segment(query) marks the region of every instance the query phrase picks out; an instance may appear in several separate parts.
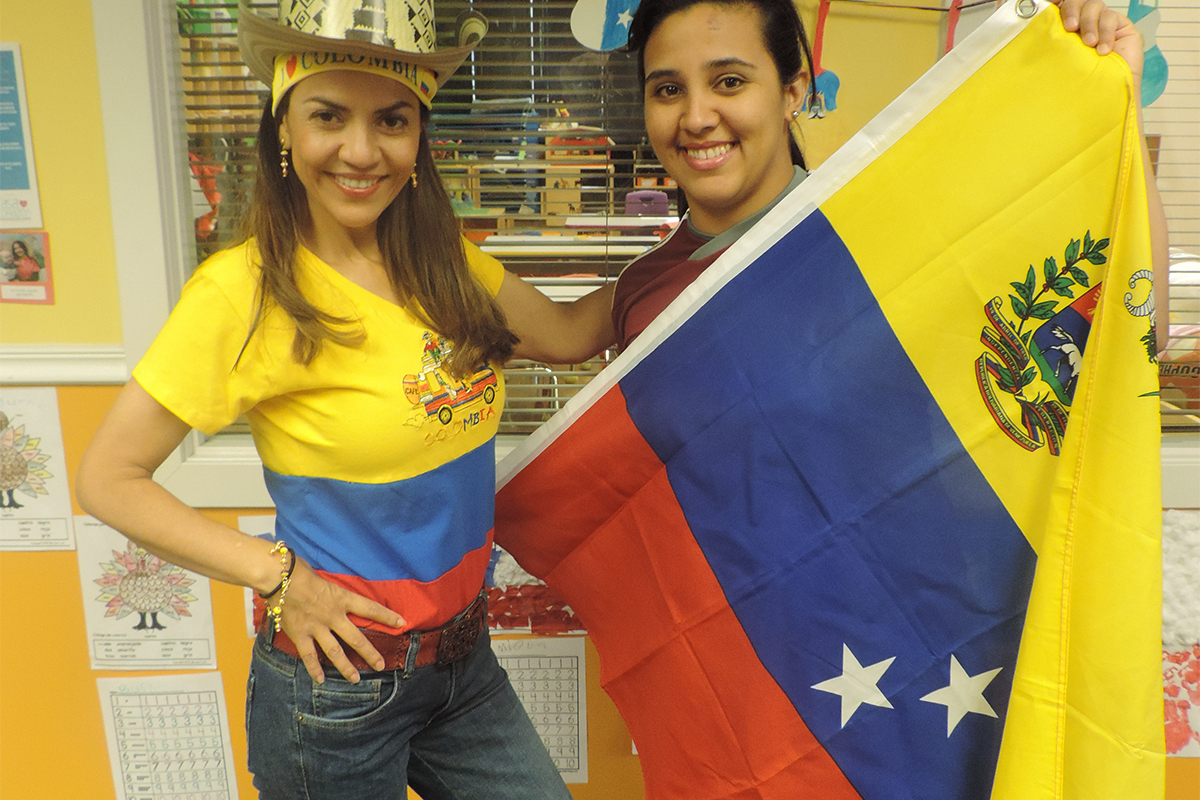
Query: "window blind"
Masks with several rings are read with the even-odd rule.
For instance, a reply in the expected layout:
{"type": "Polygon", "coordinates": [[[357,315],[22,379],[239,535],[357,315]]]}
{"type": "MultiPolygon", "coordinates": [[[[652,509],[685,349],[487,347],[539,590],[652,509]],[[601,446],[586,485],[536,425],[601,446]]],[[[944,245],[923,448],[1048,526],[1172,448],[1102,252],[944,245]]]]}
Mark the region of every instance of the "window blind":
{"type": "Polygon", "coordinates": [[[1200,429],[1200,8],[1194,0],[1143,0],[1142,6],[1156,6],[1161,19],[1154,41],[1168,64],[1168,80],[1161,96],[1144,110],[1145,127],[1168,220],[1171,255],[1171,279],[1169,305],[1172,332],[1171,345],[1160,366],[1163,429],[1200,429]]]}
{"type": "MultiPolygon", "coordinates": [[[[616,276],[627,262],[656,242],[675,213],[673,183],[658,164],[645,137],[635,59],[623,53],[596,53],[574,41],[569,18],[577,0],[438,0],[438,44],[445,46],[456,43],[459,16],[473,7],[488,15],[489,35],[436,96],[430,133],[439,167],[466,235],[516,274],[531,278],[555,299],[572,299],[616,276]]],[[[236,42],[237,0],[177,0],[185,111],[194,203],[196,262],[240,239],[239,227],[254,178],[254,138],[267,90],[242,65],[236,42]]],[[[509,390],[501,433],[528,434],[558,409],[614,355],[606,353],[584,365],[543,365],[514,360],[505,370],[509,390]]],[[[1178,204],[1179,186],[1193,194],[1197,147],[1186,125],[1167,130],[1153,143],[1172,220],[1172,243],[1194,244],[1194,203],[1178,204]]],[[[1194,389],[1200,367],[1194,356],[1163,372],[1163,428],[1200,428],[1200,401],[1194,389]]],[[[1172,320],[1196,326],[1182,341],[1194,350],[1200,325],[1200,277],[1184,253],[1177,253],[1171,296],[1172,320]]],[[[1164,26],[1159,35],[1188,108],[1194,110],[1195,57],[1178,54],[1179,31],[1194,44],[1194,27],[1172,17],[1173,7],[1187,0],[1164,0],[1164,26]]],[[[260,14],[275,15],[276,1],[253,3],[260,14]]],[[[1147,109],[1148,129],[1155,132],[1156,108],[1147,109]]],[[[1180,114],[1174,100],[1165,118],[1173,122],[1180,114]]]]}

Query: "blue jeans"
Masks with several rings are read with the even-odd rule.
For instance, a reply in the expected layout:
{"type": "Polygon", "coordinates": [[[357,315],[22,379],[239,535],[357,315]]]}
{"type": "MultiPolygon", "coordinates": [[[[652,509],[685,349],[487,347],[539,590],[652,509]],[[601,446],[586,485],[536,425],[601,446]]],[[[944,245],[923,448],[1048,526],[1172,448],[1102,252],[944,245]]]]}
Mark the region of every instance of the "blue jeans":
{"type": "Polygon", "coordinates": [[[426,800],[570,800],[570,795],[506,675],[493,654],[486,628],[470,656],[444,669],[433,665],[406,671],[363,672],[358,684],[348,682],[334,669],[328,667],[325,683],[315,685],[300,661],[271,647],[269,632],[261,632],[255,644],[248,682],[246,723],[249,746],[249,767],[262,800],[404,800],[409,784],[426,800]]]}

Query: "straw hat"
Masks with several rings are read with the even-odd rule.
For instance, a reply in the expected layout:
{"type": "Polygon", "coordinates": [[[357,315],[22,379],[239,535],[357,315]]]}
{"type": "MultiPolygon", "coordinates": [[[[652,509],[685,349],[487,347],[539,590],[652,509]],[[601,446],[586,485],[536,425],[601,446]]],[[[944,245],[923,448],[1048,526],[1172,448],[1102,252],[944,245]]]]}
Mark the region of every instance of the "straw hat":
{"type": "Polygon", "coordinates": [[[251,8],[248,0],[239,0],[238,41],[243,59],[254,76],[271,86],[276,55],[312,52],[327,52],[404,62],[433,70],[439,88],[449,79],[486,33],[488,21],[476,11],[461,15],[458,20],[460,47],[436,48],[432,0],[279,0],[279,18],[275,19],[262,16],[251,8]]]}

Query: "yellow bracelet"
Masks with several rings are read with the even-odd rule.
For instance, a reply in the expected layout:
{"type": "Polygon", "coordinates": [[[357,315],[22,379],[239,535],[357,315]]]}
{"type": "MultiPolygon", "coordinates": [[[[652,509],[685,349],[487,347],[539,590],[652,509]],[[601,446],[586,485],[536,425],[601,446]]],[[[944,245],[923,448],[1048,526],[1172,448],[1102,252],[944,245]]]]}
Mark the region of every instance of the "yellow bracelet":
{"type": "Polygon", "coordinates": [[[270,549],[272,554],[279,553],[281,560],[281,577],[279,585],[270,593],[264,596],[264,599],[278,592],[278,598],[274,606],[267,606],[267,614],[273,621],[276,632],[280,632],[282,611],[287,591],[290,585],[291,575],[295,565],[296,557],[294,552],[289,549],[285,542],[280,540],[270,549]]]}

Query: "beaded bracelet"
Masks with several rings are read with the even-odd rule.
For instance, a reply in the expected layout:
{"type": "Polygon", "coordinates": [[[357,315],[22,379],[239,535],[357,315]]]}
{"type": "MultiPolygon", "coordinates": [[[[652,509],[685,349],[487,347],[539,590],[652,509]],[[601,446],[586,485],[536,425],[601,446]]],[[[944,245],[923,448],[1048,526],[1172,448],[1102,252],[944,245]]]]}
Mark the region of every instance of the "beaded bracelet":
{"type": "Polygon", "coordinates": [[[283,588],[283,575],[290,575],[294,567],[295,561],[295,555],[292,551],[292,556],[291,563],[284,569],[287,553],[291,552],[284,542],[280,542],[269,552],[273,554],[277,552],[281,553],[281,580],[273,589],[266,593],[258,592],[259,597],[265,600],[269,598],[278,592],[283,588]]]}
{"type": "Polygon", "coordinates": [[[265,594],[260,593],[260,597],[266,599],[278,592],[278,598],[274,606],[268,606],[267,613],[273,620],[276,632],[281,631],[281,620],[282,610],[296,560],[296,554],[282,540],[277,542],[269,552],[273,554],[278,553],[281,559],[281,577],[279,585],[269,593],[265,594]],[[290,562],[288,558],[290,553],[290,562]]]}

